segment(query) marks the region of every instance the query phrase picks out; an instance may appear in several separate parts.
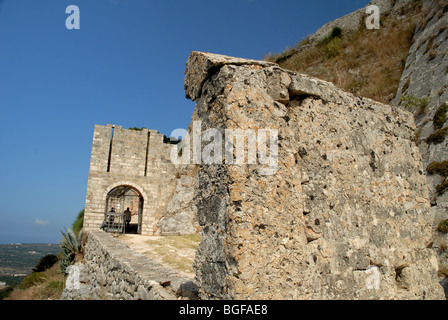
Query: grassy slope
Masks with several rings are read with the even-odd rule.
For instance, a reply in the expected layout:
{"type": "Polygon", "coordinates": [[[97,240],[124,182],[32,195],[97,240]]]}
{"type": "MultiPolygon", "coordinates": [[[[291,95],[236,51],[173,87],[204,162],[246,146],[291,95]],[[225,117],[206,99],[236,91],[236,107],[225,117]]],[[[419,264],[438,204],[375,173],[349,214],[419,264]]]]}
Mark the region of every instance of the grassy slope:
{"type": "Polygon", "coordinates": [[[406,13],[406,19],[398,20],[396,16],[381,16],[381,28],[377,30],[369,30],[364,27],[354,33],[346,34],[342,29],[342,36],[331,39],[327,39],[314,44],[308,44],[307,38],[296,45],[297,49],[289,49],[278,55],[271,55],[264,59],[277,63],[283,68],[310,75],[328,81],[345,90],[359,96],[364,96],[387,104],[395,97],[415,30],[416,23],[421,17],[421,6],[417,5],[406,13]]]}
{"type": "MultiPolygon", "coordinates": [[[[20,285],[6,288],[0,292],[0,299],[9,300],[57,300],[61,299],[65,283],[65,273],[61,272],[61,265],[60,267],[61,259],[56,264],[42,272],[33,272],[23,279],[20,285]]],[[[77,217],[72,226],[77,235],[82,228],[84,213],[84,209],[78,213],[77,217]]],[[[77,259],[83,259],[83,254],[78,254],[77,259]]]]}
{"type": "Polygon", "coordinates": [[[4,300],[58,300],[61,298],[65,281],[65,275],[61,273],[59,263],[56,263],[54,266],[40,273],[33,273],[26,278],[25,279],[20,286],[14,288],[7,298],[4,300]],[[28,281],[24,281],[27,279],[28,277],[28,281]]]}

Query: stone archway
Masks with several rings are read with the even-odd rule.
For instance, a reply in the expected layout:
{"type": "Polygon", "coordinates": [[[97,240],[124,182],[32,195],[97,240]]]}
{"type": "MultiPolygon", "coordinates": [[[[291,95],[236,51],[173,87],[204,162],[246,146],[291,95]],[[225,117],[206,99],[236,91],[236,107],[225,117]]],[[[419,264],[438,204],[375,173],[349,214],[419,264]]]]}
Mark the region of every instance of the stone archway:
{"type": "Polygon", "coordinates": [[[116,183],[109,187],[105,193],[103,199],[105,199],[105,212],[110,212],[125,213],[128,209],[130,212],[130,220],[125,227],[125,233],[130,233],[141,234],[143,222],[143,208],[146,197],[140,187],[128,182],[123,182],[121,183],[116,183]]]}

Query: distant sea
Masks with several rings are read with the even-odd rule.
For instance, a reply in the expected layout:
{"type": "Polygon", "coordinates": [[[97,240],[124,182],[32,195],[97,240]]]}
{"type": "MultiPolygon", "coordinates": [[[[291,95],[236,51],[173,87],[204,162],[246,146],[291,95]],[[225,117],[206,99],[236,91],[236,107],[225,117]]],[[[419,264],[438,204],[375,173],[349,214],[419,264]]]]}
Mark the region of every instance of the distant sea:
{"type": "Polygon", "coordinates": [[[35,244],[16,243],[14,244],[0,244],[0,282],[4,282],[7,286],[20,283],[24,277],[32,273],[32,268],[34,268],[42,257],[48,254],[53,254],[58,255],[61,250],[59,244],[35,244]]]}

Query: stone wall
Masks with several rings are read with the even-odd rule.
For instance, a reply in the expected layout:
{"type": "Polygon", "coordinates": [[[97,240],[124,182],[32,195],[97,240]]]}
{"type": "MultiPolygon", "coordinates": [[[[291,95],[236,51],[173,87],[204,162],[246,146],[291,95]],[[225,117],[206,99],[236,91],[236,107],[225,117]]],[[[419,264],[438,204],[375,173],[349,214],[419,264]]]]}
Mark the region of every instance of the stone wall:
{"type": "Polygon", "coordinates": [[[259,165],[216,164],[200,166],[195,191],[199,223],[202,227],[202,237],[194,267],[203,298],[248,299],[440,299],[445,296],[437,280],[438,261],[432,249],[432,218],[421,155],[413,140],[415,127],[412,114],[365,98],[354,97],[329,83],[281,69],[274,64],[196,52],[192,52],[187,64],[185,82],[186,97],[197,101],[192,121],[201,121],[203,131],[214,128],[224,133],[226,129],[278,129],[278,169],[273,175],[262,175],[259,165]],[[374,279],[379,286],[371,287],[372,270],[377,270],[374,279]]]}
{"type": "Polygon", "coordinates": [[[175,271],[154,261],[143,255],[131,250],[129,247],[105,232],[96,230],[89,232],[85,249],[85,263],[72,266],[68,277],[62,299],[69,300],[165,300],[190,299],[196,299],[198,290],[193,280],[180,275],[175,271]]]}
{"type": "Polygon", "coordinates": [[[193,165],[179,167],[179,168],[176,188],[165,209],[163,216],[157,223],[155,234],[158,235],[167,235],[190,234],[201,232],[197,220],[197,208],[194,199],[194,187],[197,181],[197,167],[193,165]]]}
{"type": "MultiPolygon", "coordinates": [[[[164,144],[163,135],[154,130],[143,129],[139,130],[131,130],[111,125],[103,126],[97,125],[94,130],[84,218],[84,229],[89,230],[99,229],[104,218],[104,214],[107,210],[106,199],[109,192],[118,186],[128,186],[133,188],[143,200],[143,209],[141,223],[141,235],[151,235],[156,232],[163,233],[163,227],[156,225],[160,220],[165,217],[167,205],[175,194],[182,171],[170,161],[170,151],[176,145],[164,144]]],[[[192,213],[191,225],[183,225],[183,230],[173,230],[172,224],[167,233],[190,231],[196,229],[194,209],[185,212],[192,213]]],[[[134,211],[133,216],[139,216],[134,211]]],[[[120,208],[121,212],[126,208],[120,208]]]]}

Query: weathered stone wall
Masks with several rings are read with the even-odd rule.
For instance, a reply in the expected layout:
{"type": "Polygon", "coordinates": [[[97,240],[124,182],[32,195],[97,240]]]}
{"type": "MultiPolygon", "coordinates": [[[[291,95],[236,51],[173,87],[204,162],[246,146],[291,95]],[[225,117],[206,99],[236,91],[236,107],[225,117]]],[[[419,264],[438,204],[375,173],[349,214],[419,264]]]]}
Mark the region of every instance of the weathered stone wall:
{"type": "Polygon", "coordinates": [[[78,273],[77,277],[71,271],[66,283],[73,282],[64,290],[63,299],[70,300],[86,300],[90,299],[99,300],[164,300],[193,299],[197,298],[197,287],[193,280],[180,275],[169,267],[161,265],[145,256],[134,251],[121,242],[105,232],[96,230],[89,232],[85,250],[85,263],[73,266],[78,273]]]}
{"type": "Polygon", "coordinates": [[[187,64],[185,82],[186,96],[197,102],[192,121],[202,121],[202,131],[213,128],[223,133],[225,129],[278,129],[278,170],[272,175],[261,175],[259,165],[200,165],[195,191],[199,223],[202,227],[202,239],[195,261],[196,276],[204,298],[261,299],[436,299],[445,297],[437,279],[438,262],[430,246],[432,241],[432,221],[424,171],[419,150],[413,141],[415,125],[412,114],[368,99],[355,97],[336,88],[332,84],[278,68],[275,64],[193,52],[187,64]],[[378,270],[379,287],[371,289],[367,284],[372,266],[378,270]]]}
{"type": "MultiPolygon", "coordinates": [[[[143,199],[143,208],[141,228],[141,233],[145,235],[151,235],[156,232],[163,233],[164,229],[156,224],[166,215],[165,210],[170,200],[175,194],[178,181],[181,177],[180,170],[170,161],[170,151],[177,146],[163,143],[163,135],[154,130],[143,129],[139,130],[128,130],[113,125],[101,126],[97,125],[94,132],[86,200],[84,226],[85,230],[94,230],[100,228],[106,209],[106,198],[108,193],[116,187],[121,186],[129,186],[135,189],[143,199]]],[[[183,229],[190,231],[195,229],[196,225],[185,225],[189,222],[184,222],[183,229]]],[[[176,231],[183,232],[182,230],[175,230],[171,227],[167,232],[172,233],[176,231]]],[[[189,212],[194,217],[194,212],[192,208],[189,212]]],[[[191,223],[195,224],[195,219],[190,218],[191,223]]]]}
{"type": "Polygon", "coordinates": [[[200,229],[197,219],[197,208],[194,199],[194,188],[197,177],[197,167],[194,165],[188,165],[184,166],[179,166],[177,173],[177,185],[175,190],[166,207],[162,218],[158,221],[155,234],[167,235],[188,234],[198,233],[200,229]]]}

